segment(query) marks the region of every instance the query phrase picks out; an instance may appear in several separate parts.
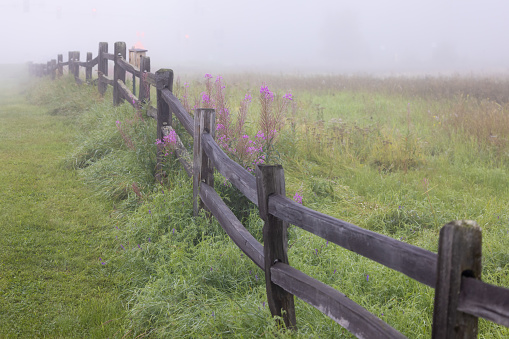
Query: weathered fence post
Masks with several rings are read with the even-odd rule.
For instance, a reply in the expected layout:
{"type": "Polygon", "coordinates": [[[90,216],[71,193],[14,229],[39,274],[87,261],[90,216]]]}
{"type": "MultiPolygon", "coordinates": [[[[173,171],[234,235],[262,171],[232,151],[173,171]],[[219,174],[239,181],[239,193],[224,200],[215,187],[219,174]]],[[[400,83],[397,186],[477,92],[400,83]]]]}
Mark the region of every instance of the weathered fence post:
{"type": "MultiPolygon", "coordinates": [[[[173,90],[173,70],[169,69],[160,69],[155,73],[156,77],[157,99],[157,125],[156,136],[158,140],[163,140],[163,134],[162,130],[163,126],[172,126],[172,118],[169,106],[163,98],[162,93],[163,89],[173,90]]],[[[162,178],[162,160],[163,156],[162,149],[162,145],[158,145],[157,155],[156,174],[156,181],[160,182],[162,178]]]]}
{"type": "Polygon", "coordinates": [[[139,90],[139,97],[138,97],[141,102],[146,103],[150,100],[150,84],[146,81],[147,72],[150,72],[150,59],[149,57],[141,56],[140,63],[140,73],[141,71],[139,90]]]}
{"type": "Polygon", "coordinates": [[[51,70],[51,61],[48,61],[46,64],[46,75],[51,75],[50,68],[51,70]]]}
{"type": "Polygon", "coordinates": [[[457,220],[443,226],[440,232],[439,240],[437,270],[437,280],[435,292],[432,335],[432,339],[461,339],[477,338],[478,326],[478,318],[457,310],[460,293],[462,276],[466,276],[480,279],[482,267],[482,235],[480,227],[473,221],[467,220],[457,220]]]}
{"type": "Polygon", "coordinates": [[[205,206],[199,197],[200,183],[203,182],[212,187],[214,186],[214,174],[212,161],[211,161],[203,150],[201,143],[202,135],[204,133],[209,133],[214,139],[216,130],[215,123],[215,110],[208,108],[203,108],[199,109],[195,109],[194,118],[193,158],[193,210],[196,217],[199,213],[199,209],[206,208],[205,206]]]}
{"type": "Polygon", "coordinates": [[[126,46],[125,42],[116,42],[114,46],[114,73],[113,96],[113,105],[116,106],[121,104],[124,100],[119,88],[118,81],[120,80],[125,83],[126,71],[120,66],[118,62],[118,58],[126,59],[126,46]]]}
{"type": "Polygon", "coordinates": [[[99,44],[98,57],[98,91],[102,97],[106,91],[107,87],[106,83],[102,81],[102,76],[108,76],[108,59],[105,57],[103,53],[108,53],[108,43],[106,42],[100,42],[99,44]]]}
{"type": "Polygon", "coordinates": [[[55,59],[52,59],[50,63],[51,67],[51,76],[52,80],[55,80],[56,76],[57,67],[56,66],[57,63],[55,59]]]}
{"type": "Polygon", "coordinates": [[[63,56],[62,54],[58,54],[57,56],[58,70],[58,76],[62,76],[63,74],[63,66],[60,64],[63,63],[63,56]]]}
{"type": "Polygon", "coordinates": [[[79,71],[79,66],[78,62],[80,61],[80,52],[78,51],[74,51],[73,54],[73,61],[74,59],[73,66],[73,72],[75,79],[78,79],[80,70],[79,71]]]}
{"type": "Polygon", "coordinates": [[[287,328],[296,328],[296,319],[293,295],[283,289],[271,281],[271,266],[278,262],[289,264],[287,253],[287,233],[288,223],[272,215],[268,211],[268,199],[271,194],[279,194],[285,196],[285,186],[284,171],[281,165],[258,165],[256,169],[256,178],[258,199],[259,213],[260,217],[264,220],[263,235],[264,244],[265,276],[267,297],[270,310],[273,316],[282,316],[285,324],[287,328]]]}
{"type": "Polygon", "coordinates": [[[86,63],[87,61],[86,72],[86,81],[89,82],[92,80],[92,67],[90,64],[92,60],[92,54],[91,52],[87,52],[86,63]]]}

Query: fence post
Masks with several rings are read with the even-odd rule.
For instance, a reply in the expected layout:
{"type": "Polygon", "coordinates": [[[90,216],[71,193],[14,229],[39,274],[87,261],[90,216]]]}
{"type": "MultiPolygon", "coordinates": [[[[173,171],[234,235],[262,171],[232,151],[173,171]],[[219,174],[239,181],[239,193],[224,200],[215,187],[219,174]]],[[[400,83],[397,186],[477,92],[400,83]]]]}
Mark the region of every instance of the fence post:
{"type": "Polygon", "coordinates": [[[73,54],[74,63],[73,64],[73,72],[75,79],[78,78],[79,78],[79,71],[80,73],[79,65],[77,64],[80,60],[80,52],[78,51],[74,51],[73,54]]]}
{"type": "Polygon", "coordinates": [[[58,76],[62,76],[63,74],[63,66],[60,64],[63,63],[63,56],[62,54],[58,54],[57,56],[58,68],[58,76]]]}
{"type": "Polygon", "coordinates": [[[56,66],[56,61],[57,60],[53,59],[50,61],[51,71],[51,76],[52,80],[55,80],[56,76],[57,67],[56,66]]]}
{"type": "Polygon", "coordinates": [[[51,75],[51,71],[50,73],[51,67],[51,61],[48,61],[46,64],[46,74],[44,75],[51,75]]]}
{"type": "Polygon", "coordinates": [[[195,109],[194,118],[193,158],[193,209],[195,217],[199,214],[199,210],[205,207],[203,203],[199,198],[199,193],[200,183],[203,182],[212,187],[214,184],[214,174],[212,161],[211,161],[203,150],[201,144],[201,138],[203,133],[210,133],[213,139],[215,136],[215,110],[210,108],[203,108],[199,109],[195,109]]]}
{"type": "Polygon", "coordinates": [[[149,57],[141,56],[140,63],[140,73],[141,71],[139,90],[139,100],[144,103],[150,101],[150,84],[146,81],[147,72],[150,72],[150,59],[149,57]]]}
{"type": "Polygon", "coordinates": [[[92,68],[90,64],[92,60],[92,54],[91,52],[87,52],[86,63],[87,61],[86,72],[86,81],[89,82],[92,80],[92,68]]]}
{"type": "Polygon", "coordinates": [[[118,79],[125,83],[126,71],[119,65],[117,60],[121,57],[124,59],[126,58],[126,46],[125,42],[116,42],[114,46],[114,73],[113,96],[113,105],[116,106],[120,104],[124,101],[123,97],[120,92],[118,84],[118,79]]]}
{"type": "MultiPolygon", "coordinates": [[[[162,90],[165,89],[172,91],[173,87],[173,70],[169,69],[160,69],[155,73],[156,77],[157,99],[157,121],[156,138],[163,141],[163,126],[172,126],[172,118],[169,106],[163,98],[162,95],[162,90]]],[[[158,145],[156,171],[156,181],[160,182],[163,176],[162,169],[162,162],[163,154],[162,145],[158,145]]]]}
{"type": "Polygon", "coordinates": [[[105,93],[107,88],[107,84],[103,82],[101,76],[108,76],[108,59],[102,54],[104,53],[108,53],[108,43],[106,42],[100,42],[99,44],[98,57],[98,91],[102,97],[105,93]]]}
{"type": "Polygon", "coordinates": [[[296,328],[296,319],[293,295],[271,281],[271,266],[278,262],[289,264],[287,253],[287,233],[288,223],[272,215],[268,211],[268,199],[271,194],[280,194],[285,196],[285,186],[284,171],[282,165],[258,165],[256,169],[256,177],[259,211],[260,217],[264,220],[263,235],[264,245],[265,273],[266,289],[268,302],[270,310],[273,316],[282,316],[285,324],[287,328],[296,328]]]}
{"type": "Polygon", "coordinates": [[[437,269],[437,281],[435,292],[432,335],[432,339],[449,339],[460,338],[464,339],[477,338],[478,328],[478,318],[474,316],[458,311],[457,309],[461,286],[461,276],[473,277],[477,279],[481,279],[482,261],[482,236],[481,229],[474,221],[466,220],[457,220],[449,223],[440,229],[437,269]]]}

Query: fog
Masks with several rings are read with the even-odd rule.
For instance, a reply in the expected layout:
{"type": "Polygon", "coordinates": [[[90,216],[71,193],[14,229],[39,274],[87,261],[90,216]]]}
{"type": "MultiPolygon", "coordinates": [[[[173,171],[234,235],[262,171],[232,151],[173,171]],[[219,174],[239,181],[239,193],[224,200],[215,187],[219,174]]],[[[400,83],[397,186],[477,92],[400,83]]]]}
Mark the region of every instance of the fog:
{"type": "Polygon", "coordinates": [[[217,73],[227,70],[239,71],[309,73],[353,72],[385,74],[509,73],[509,19],[509,2],[502,0],[426,0],[361,0],[357,1],[261,0],[256,1],[226,0],[144,1],[124,0],[0,0],[2,45],[5,49],[0,57],[0,63],[45,62],[63,53],[65,62],[69,50],[80,50],[82,61],[87,51],[96,56],[99,41],[107,41],[112,53],[114,41],[126,41],[128,48],[136,44],[147,49],[154,69],[161,67],[173,68],[177,72],[205,71],[217,73]]]}

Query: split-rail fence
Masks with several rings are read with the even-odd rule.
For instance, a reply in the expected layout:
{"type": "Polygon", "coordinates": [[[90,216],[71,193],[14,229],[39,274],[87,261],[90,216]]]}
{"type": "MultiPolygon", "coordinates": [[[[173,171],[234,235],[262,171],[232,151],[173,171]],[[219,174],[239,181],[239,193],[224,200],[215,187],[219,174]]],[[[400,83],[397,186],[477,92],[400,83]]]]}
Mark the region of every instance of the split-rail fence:
{"type": "MultiPolygon", "coordinates": [[[[227,156],[214,140],[215,128],[215,111],[211,109],[195,109],[193,118],[173,93],[173,70],[161,69],[154,73],[150,73],[150,58],[142,56],[139,68],[126,61],[126,45],[123,41],[114,43],[114,54],[108,53],[108,44],[101,41],[97,58],[92,58],[92,53],[87,53],[87,60],[80,63],[79,52],[69,52],[69,60],[64,63],[62,55],[46,64],[29,64],[29,73],[38,76],[49,75],[54,78],[63,74],[63,67],[68,65],[68,71],[81,84],[79,67],[85,67],[85,81],[92,82],[92,67],[98,66],[97,88],[103,95],[108,85],[113,86],[113,105],[119,105],[125,100],[137,108],[149,100],[151,85],[157,90],[157,107],[148,106],[147,115],[157,120],[157,138],[161,139],[170,133],[177,122],[172,119],[173,114],[193,138],[193,164],[185,160],[187,151],[178,138],[176,154],[188,175],[193,178],[194,214],[204,208],[217,219],[227,234],[246,255],[265,272],[267,298],[272,315],[280,317],[287,328],[296,328],[294,296],[315,307],[359,338],[406,338],[401,333],[350,299],[346,295],[290,266],[287,254],[287,228],[290,223],[340,246],[402,273],[419,282],[435,289],[432,339],[477,338],[479,317],[509,327],[509,289],[481,282],[482,248],[481,228],[473,221],[462,220],[452,221],[441,228],[439,239],[438,254],[359,227],[308,208],[286,197],[284,171],[281,165],[259,165],[254,176],[227,156]],[[214,189],[214,171],[218,171],[259,208],[259,215],[264,221],[262,245],[247,231],[214,189]],[[139,98],[125,84],[126,72],[133,74],[133,85],[139,77],[139,98]],[[113,78],[108,77],[108,61],[114,61],[113,78]]],[[[159,181],[161,174],[161,151],[159,148],[155,177],[159,181]]]]}

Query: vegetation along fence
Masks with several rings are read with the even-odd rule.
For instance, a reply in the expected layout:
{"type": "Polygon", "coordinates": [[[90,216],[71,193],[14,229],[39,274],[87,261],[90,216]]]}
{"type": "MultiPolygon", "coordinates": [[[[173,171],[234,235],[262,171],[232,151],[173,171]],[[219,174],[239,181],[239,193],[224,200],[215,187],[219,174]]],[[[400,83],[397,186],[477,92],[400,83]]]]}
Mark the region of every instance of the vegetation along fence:
{"type": "MultiPolygon", "coordinates": [[[[288,328],[296,328],[294,295],[318,309],[359,338],[405,338],[402,334],[351,300],[344,294],[290,266],[287,254],[287,227],[290,223],[327,240],[402,273],[419,282],[435,289],[432,338],[476,338],[478,329],[478,317],[509,327],[509,289],[481,282],[482,248],[481,229],[474,221],[454,221],[442,227],[439,238],[438,254],[359,227],[305,207],[286,197],[284,171],[281,165],[258,165],[255,177],[224,153],[215,141],[215,109],[196,109],[192,118],[173,93],[173,70],[161,69],[154,73],[150,73],[150,58],[141,56],[139,67],[126,61],[126,43],[115,42],[113,54],[108,53],[108,43],[100,42],[98,56],[92,59],[92,53],[87,53],[87,61],[79,62],[79,52],[69,52],[69,61],[63,62],[62,55],[46,64],[29,64],[30,74],[38,76],[49,75],[53,78],[63,74],[63,66],[68,66],[68,70],[81,85],[79,67],[85,67],[86,81],[92,82],[92,67],[98,66],[97,88],[103,95],[108,85],[113,86],[113,104],[118,105],[127,99],[136,109],[149,100],[151,85],[157,90],[157,108],[147,107],[147,115],[157,120],[157,138],[163,140],[164,136],[175,133],[173,128],[177,122],[172,120],[173,113],[193,139],[193,164],[185,160],[187,151],[178,137],[176,155],[189,176],[193,178],[194,214],[203,208],[216,218],[229,236],[248,257],[265,272],[267,299],[272,315],[281,317],[288,328]],[[259,215],[264,221],[262,245],[250,234],[214,190],[214,170],[219,172],[259,208],[259,215]],[[125,85],[126,72],[133,74],[133,93],[125,85]],[[108,77],[108,63],[111,59],[114,63],[113,78],[108,77]],[[136,79],[139,78],[139,97],[134,96],[136,79]]],[[[162,148],[158,148],[158,163],[155,175],[157,180],[161,179],[162,148]]]]}

